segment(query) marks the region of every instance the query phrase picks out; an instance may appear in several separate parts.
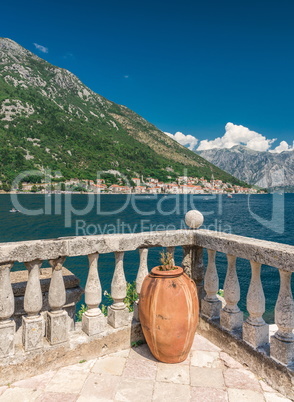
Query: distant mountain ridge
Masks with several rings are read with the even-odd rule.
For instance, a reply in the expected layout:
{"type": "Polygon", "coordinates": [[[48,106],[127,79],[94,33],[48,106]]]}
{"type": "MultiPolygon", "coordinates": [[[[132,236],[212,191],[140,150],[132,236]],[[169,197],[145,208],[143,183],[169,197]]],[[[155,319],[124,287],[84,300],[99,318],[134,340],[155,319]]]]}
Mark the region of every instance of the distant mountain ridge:
{"type": "Polygon", "coordinates": [[[197,153],[212,163],[236,177],[249,183],[255,185],[265,188],[273,189],[286,188],[294,190],[294,151],[285,151],[280,153],[262,152],[250,149],[244,146],[239,145],[228,149],[222,149],[218,148],[202,151],[197,151],[197,153]]]}
{"type": "Polygon", "coordinates": [[[163,180],[169,177],[174,178],[184,173],[186,167],[189,175],[208,178],[215,177],[234,184],[240,184],[239,180],[224,172],[191,151],[180,145],[136,113],[124,106],[116,104],[90,90],[71,72],[54,66],[25,49],[10,39],[0,38],[0,180],[12,180],[16,174],[23,170],[48,168],[61,171],[65,178],[94,179],[97,171],[113,169],[131,177],[135,174],[150,176],[163,180]]]}

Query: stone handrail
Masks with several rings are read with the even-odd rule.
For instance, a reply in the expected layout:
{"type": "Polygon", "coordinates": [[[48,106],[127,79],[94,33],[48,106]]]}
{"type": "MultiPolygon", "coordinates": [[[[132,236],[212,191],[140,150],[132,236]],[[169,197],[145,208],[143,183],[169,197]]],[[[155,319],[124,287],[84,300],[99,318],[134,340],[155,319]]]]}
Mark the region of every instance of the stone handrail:
{"type": "Polygon", "coordinates": [[[168,247],[188,245],[194,244],[196,230],[172,230],[168,231],[145,232],[129,234],[114,234],[90,236],[65,237],[51,240],[38,240],[7,243],[0,243],[0,263],[4,263],[13,261],[25,262],[37,259],[43,260],[56,259],[62,256],[66,256],[70,257],[87,255],[98,252],[100,254],[124,251],[131,251],[146,247],[168,247]]]}
{"type": "Polygon", "coordinates": [[[256,261],[262,264],[267,265],[290,272],[294,272],[294,246],[252,238],[236,235],[213,231],[199,229],[195,233],[195,242],[198,246],[209,249],[236,256],[242,258],[256,261]]]}
{"type": "Polygon", "coordinates": [[[130,234],[112,234],[106,235],[66,237],[49,240],[39,240],[4,243],[0,243],[0,263],[4,263],[13,261],[24,262],[36,259],[45,260],[58,258],[61,256],[66,256],[71,257],[91,254],[97,252],[101,254],[122,251],[131,251],[146,247],[170,247],[190,245],[194,245],[247,259],[252,259],[257,262],[291,272],[294,272],[294,246],[231,234],[201,229],[195,230],[178,230],[136,233],[130,234]]]}
{"type": "MultiPolygon", "coordinates": [[[[88,310],[82,315],[82,330],[89,336],[100,334],[109,326],[116,328],[126,325],[129,321],[129,314],[124,301],[126,294],[126,284],[124,268],[124,252],[138,250],[141,257],[135,286],[139,295],[143,280],[148,271],[147,265],[148,249],[152,247],[166,247],[172,254],[175,247],[181,246],[183,250],[182,265],[186,273],[194,279],[201,302],[201,315],[209,320],[219,320],[221,326],[225,331],[242,333],[243,340],[256,349],[264,346],[269,343],[269,329],[262,317],[265,309],[265,300],[260,276],[261,264],[270,265],[280,270],[280,290],[275,311],[275,319],[278,329],[270,341],[271,356],[286,366],[294,363],[294,305],[291,289],[291,275],[294,269],[294,247],[292,246],[196,228],[204,221],[202,215],[197,211],[189,211],[186,216],[186,222],[190,229],[139,233],[60,238],[51,240],[39,240],[0,244],[0,357],[14,355],[15,322],[11,319],[14,311],[14,299],[10,279],[10,271],[15,261],[24,263],[29,273],[24,300],[24,308],[27,316],[23,316],[22,331],[22,341],[25,352],[44,348],[44,333],[50,345],[60,344],[68,341],[70,336],[67,321],[67,314],[64,309],[65,301],[65,291],[62,273],[62,268],[66,258],[84,255],[88,256],[88,275],[85,291],[85,300],[88,310]],[[115,253],[115,268],[111,286],[111,295],[114,303],[108,307],[108,318],[101,313],[100,307],[102,292],[98,269],[99,254],[115,253]],[[247,299],[247,309],[250,315],[245,322],[238,306],[240,298],[240,288],[236,269],[237,257],[245,258],[250,261],[252,274],[247,299]],[[52,270],[52,277],[49,290],[49,304],[51,310],[47,313],[45,322],[40,312],[42,308],[42,297],[39,274],[43,260],[48,260],[52,270]],[[225,306],[223,308],[217,294],[219,288],[217,267],[215,263],[216,251],[227,254],[228,266],[224,287],[225,306]],[[208,265],[205,273],[203,261],[203,248],[208,251],[208,265]]],[[[138,320],[137,302],[134,307],[134,317],[138,320]]]]}

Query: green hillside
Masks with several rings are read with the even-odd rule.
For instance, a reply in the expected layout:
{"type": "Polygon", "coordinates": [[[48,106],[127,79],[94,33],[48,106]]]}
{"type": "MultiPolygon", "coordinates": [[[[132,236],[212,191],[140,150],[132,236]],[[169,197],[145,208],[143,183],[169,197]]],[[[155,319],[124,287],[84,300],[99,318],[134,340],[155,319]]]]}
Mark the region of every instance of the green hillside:
{"type": "Polygon", "coordinates": [[[214,178],[240,185],[241,182],[174,141],[144,119],[126,107],[111,102],[87,88],[78,78],[68,71],[54,66],[36,56],[9,39],[0,38],[0,180],[11,182],[16,174],[24,170],[47,168],[61,172],[64,178],[95,179],[97,171],[117,170],[129,177],[136,175],[152,176],[161,180],[168,181],[168,177],[174,178],[184,174],[184,169],[188,169],[188,175],[210,179],[213,173],[214,178]]]}

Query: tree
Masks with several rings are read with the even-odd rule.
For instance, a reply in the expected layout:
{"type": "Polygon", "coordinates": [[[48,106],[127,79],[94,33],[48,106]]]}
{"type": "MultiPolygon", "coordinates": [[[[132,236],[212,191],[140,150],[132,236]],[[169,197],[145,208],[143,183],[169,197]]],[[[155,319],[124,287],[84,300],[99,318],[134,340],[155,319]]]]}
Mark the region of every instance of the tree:
{"type": "Polygon", "coordinates": [[[11,186],[7,183],[3,183],[2,185],[2,189],[6,192],[9,192],[11,190],[11,186]]]}

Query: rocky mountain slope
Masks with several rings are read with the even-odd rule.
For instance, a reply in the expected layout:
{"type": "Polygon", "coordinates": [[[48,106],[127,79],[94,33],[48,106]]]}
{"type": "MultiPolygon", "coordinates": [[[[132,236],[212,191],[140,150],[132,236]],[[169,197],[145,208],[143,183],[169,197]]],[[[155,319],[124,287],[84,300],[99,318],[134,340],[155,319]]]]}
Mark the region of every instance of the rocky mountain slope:
{"type": "Polygon", "coordinates": [[[244,181],[266,188],[294,188],[294,151],[287,151],[280,153],[261,152],[252,150],[244,146],[235,146],[229,149],[214,149],[203,151],[199,151],[198,154],[217,166],[244,181]]]}
{"type": "Polygon", "coordinates": [[[216,177],[239,185],[239,180],[224,172],[170,138],[143,118],[124,106],[118,105],[95,93],[88,88],[71,72],[54,66],[25,49],[10,39],[0,38],[0,180],[12,180],[16,174],[22,170],[48,168],[60,171],[65,178],[95,179],[97,171],[110,169],[118,171],[130,177],[135,174],[155,177],[162,180],[184,174],[184,168],[188,168],[188,174],[207,178],[216,177]]]}

